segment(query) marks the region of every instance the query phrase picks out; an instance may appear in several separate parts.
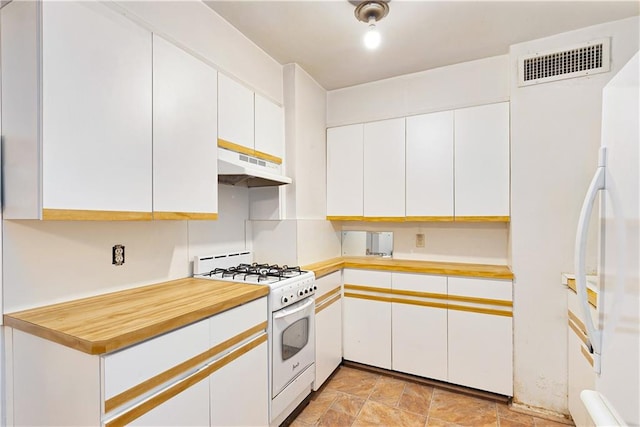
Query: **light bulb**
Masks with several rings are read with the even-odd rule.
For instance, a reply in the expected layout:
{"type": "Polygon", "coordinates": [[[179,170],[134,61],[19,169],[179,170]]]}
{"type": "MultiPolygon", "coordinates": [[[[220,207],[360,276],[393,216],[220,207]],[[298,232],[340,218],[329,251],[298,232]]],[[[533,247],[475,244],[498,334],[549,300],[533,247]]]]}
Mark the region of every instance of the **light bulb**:
{"type": "Polygon", "coordinates": [[[376,27],[374,23],[370,23],[369,28],[364,37],[364,43],[367,49],[373,50],[377,48],[380,44],[381,40],[381,36],[376,27]]]}

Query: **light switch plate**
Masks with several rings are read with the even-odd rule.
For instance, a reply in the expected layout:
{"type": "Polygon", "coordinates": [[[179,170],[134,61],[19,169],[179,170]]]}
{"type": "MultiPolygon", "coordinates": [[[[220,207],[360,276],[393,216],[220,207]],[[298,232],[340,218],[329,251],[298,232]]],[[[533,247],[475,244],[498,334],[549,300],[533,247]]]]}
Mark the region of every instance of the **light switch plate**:
{"type": "Polygon", "coordinates": [[[416,235],[416,240],[415,244],[417,248],[424,248],[425,246],[425,236],[423,233],[419,233],[417,234],[416,235]]]}

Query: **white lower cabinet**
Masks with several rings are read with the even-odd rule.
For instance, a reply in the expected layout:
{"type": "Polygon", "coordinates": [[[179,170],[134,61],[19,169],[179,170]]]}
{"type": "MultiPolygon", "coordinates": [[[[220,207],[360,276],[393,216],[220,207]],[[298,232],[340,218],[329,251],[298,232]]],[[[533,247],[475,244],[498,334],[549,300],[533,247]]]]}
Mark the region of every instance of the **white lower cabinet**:
{"type": "Polygon", "coordinates": [[[210,376],[210,398],[211,426],[264,426],[269,424],[268,405],[268,348],[266,340],[255,348],[244,354],[235,361],[219,369],[210,376]]]}
{"type": "Polygon", "coordinates": [[[448,313],[448,382],[510,396],[513,396],[513,385],[512,316],[511,312],[512,290],[511,281],[470,278],[450,277],[448,287],[449,308],[448,313]]]}
{"type": "Polygon", "coordinates": [[[268,425],[268,405],[267,296],[197,322],[121,350],[103,355],[92,355],[16,330],[10,330],[7,347],[7,366],[11,369],[13,410],[10,425],[61,425],[70,426],[103,425],[109,427],[128,425],[147,426],[268,425]]]}
{"type": "Polygon", "coordinates": [[[447,277],[404,273],[392,273],[392,286],[394,293],[394,301],[392,305],[392,366],[393,370],[444,381],[447,381],[447,277]]]}
{"type": "Polygon", "coordinates": [[[313,389],[318,390],[326,380],[340,364],[342,360],[342,277],[341,272],[335,272],[316,280],[317,289],[316,294],[316,325],[315,329],[316,335],[316,371],[313,389]]]}
{"type": "Polygon", "coordinates": [[[180,427],[183,426],[209,426],[209,386],[207,381],[202,381],[195,384],[158,406],[133,421],[128,425],[135,426],[143,426],[147,427],[162,426],[180,427]]]}
{"type": "Polygon", "coordinates": [[[391,303],[386,300],[384,295],[391,289],[391,272],[385,272],[365,270],[345,269],[343,274],[344,284],[344,314],[343,343],[344,359],[391,370],[391,303]]]}
{"type": "Polygon", "coordinates": [[[413,273],[344,269],[344,359],[351,361],[447,382],[509,396],[513,395],[512,281],[465,277],[453,277],[413,273]]]}

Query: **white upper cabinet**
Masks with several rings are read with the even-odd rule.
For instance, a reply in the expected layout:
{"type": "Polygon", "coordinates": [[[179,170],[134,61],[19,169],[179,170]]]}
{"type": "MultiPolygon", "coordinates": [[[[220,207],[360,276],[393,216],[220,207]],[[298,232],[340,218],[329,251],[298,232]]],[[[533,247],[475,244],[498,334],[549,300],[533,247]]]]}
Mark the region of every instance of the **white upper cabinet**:
{"type": "Polygon", "coordinates": [[[454,173],[453,168],[454,126],[453,121],[454,115],[453,111],[446,111],[436,113],[414,116],[406,118],[406,216],[410,219],[421,220],[452,219],[454,214],[454,173]]]}
{"type": "Polygon", "coordinates": [[[284,143],[284,109],[263,97],[255,93],[255,151],[262,155],[266,154],[275,157],[271,160],[277,163],[281,162],[284,157],[285,144],[284,143]]]}
{"type": "Polygon", "coordinates": [[[327,129],[327,217],[347,216],[354,217],[362,217],[363,213],[363,124],[358,124],[327,129]]]}
{"type": "Polygon", "coordinates": [[[241,84],[220,73],[218,80],[218,138],[230,143],[244,147],[250,150],[254,150],[254,92],[241,84]]]}
{"type": "Polygon", "coordinates": [[[368,123],[364,124],[364,217],[405,217],[405,118],[394,119],[368,123]]]}
{"type": "Polygon", "coordinates": [[[217,73],[215,69],[163,39],[154,35],[153,40],[153,207],[155,219],[216,219],[217,205],[217,73]]]}
{"type": "Polygon", "coordinates": [[[102,4],[91,2],[13,2],[2,9],[2,63],[5,218],[44,219],[150,219],[152,207],[152,58],[151,33],[102,4]]]}
{"type": "Polygon", "coordinates": [[[509,137],[509,103],[494,104],[455,110],[455,216],[460,218],[469,217],[508,217],[510,212],[509,181],[510,174],[509,137]]]}

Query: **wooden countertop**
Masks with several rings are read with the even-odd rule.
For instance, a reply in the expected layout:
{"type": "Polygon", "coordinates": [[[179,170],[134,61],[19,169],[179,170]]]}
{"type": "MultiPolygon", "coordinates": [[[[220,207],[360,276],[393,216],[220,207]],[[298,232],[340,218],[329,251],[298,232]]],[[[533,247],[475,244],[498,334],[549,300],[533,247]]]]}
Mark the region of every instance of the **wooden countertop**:
{"type": "Polygon", "coordinates": [[[313,271],[317,278],[326,275],[344,268],[353,268],[431,274],[485,278],[504,279],[512,280],[515,277],[509,267],[502,265],[475,264],[406,260],[389,258],[373,257],[341,257],[306,265],[302,269],[313,271]]]}
{"type": "Polygon", "coordinates": [[[52,305],[3,315],[5,325],[58,343],[89,354],[101,354],[117,350],[200,320],[269,294],[269,287],[229,282],[192,278],[186,278],[52,305]]]}

